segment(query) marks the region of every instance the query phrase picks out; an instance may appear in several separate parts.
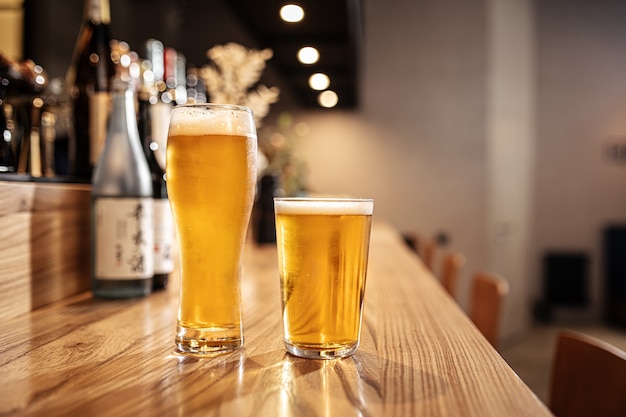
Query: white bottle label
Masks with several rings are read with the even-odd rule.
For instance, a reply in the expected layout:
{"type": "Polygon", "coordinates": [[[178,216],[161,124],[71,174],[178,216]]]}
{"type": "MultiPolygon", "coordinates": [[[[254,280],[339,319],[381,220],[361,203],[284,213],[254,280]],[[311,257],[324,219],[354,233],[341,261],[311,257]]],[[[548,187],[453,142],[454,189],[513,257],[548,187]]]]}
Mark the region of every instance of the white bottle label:
{"type": "Polygon", "coordinates": [[[117,280],[145,279],[152,278],[154,271],[153,248],[154,244],[153,217],[153,198],[104,198],[100,197],[94,201],[95,229],[95,273],[97,278],[117,280]]]}
{"type": "Polygon", "coordinates": [[[174,264],[172,251],[174,236],[174,224],[170,206],[168,199],[154,199],[154,274],[163,274],[172,272],[174,268],[174,264]]]}

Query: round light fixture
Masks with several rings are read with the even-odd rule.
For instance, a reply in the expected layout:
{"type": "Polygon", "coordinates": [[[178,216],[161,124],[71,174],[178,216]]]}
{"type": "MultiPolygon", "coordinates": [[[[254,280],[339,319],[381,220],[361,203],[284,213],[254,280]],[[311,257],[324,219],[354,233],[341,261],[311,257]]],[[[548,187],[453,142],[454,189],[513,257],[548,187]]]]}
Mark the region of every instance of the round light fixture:
{"type": "Polygon", "coordinates": [[[336,93],[334,91],[330,90],[325,90],[327,91],[324,91],[318,95],[318,102],[320,106],[327,108],[331,108],[336,106],[338,102],[338,97],[336,93]]]}
{"type": "Polygon", "coordinates": [[[280,8],[280,16],[284,21],[292,23],[299,22],[304,18],[304,10],[299,5],[291,4],[287,4],[280,8]]]}
{"type": "Polygon", "coordinates": [[[320,91],[324,90],[328,88],[330,84],[330,79],[326,74],[320,73],[314,73],[309,78],[309,86],[314,90],[320,91]]]}
{"type": "Polygon", "coordinates": [[[313,47],[304,47],[299,50],[297,55],[300,62],[304,64],[311,64],[316,63],[319,59],[319,53],[317,49],[313,47]]]}

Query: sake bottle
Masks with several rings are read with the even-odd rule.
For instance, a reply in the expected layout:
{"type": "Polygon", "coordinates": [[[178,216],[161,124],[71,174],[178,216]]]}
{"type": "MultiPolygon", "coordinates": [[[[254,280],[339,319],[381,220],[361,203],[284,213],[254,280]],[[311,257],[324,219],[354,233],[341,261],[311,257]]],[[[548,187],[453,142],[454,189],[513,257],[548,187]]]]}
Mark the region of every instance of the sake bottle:
{"type": "Polygon", "coordinates": [[[153,225],[154,229],[154,267],[153,290],[160,290],[167,287],[169,276],[174,268],[173,252],[174,236],[174,225],[167,192],[164,169],[159,162],[157,154],[161,146],[154,140],[152,132],[152,108],[158,101],[156,89],[153,82],[145,81],[149,77],[144,77],[138,93],[138,124],[141,143],[150,170],[153,189],[154,219],[153,225]]]}
{"type": "Polygon", "coordinates": [[[112,111],[104,148],[94,171],[92,183],[92,288],[94,296],[98,298],[128,298],[148,295],[152,291],[154,269],[153,250],[154,245],[152,183],[151,174],[141,146],[136,119],[134,94],[126,82],[116,77],[112,84],[112,111]]]}

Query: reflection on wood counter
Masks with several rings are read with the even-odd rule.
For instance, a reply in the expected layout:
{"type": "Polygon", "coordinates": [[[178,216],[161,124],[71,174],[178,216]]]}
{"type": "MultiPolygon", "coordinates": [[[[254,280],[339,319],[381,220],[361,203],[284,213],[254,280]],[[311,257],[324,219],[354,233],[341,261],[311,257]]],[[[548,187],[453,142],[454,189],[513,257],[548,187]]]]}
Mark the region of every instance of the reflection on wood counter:
{"type": "Polygon", "coordinates": [[[414,255],[406,249],[396,232],[383,223],[373,225],[361,347],[355,355],[343,360],[321,361],[297,358],[286,353],[282,341],[279,287],[275,246],[247,246],[243,285],[245,345],[240,351],[208,359],[187,358],[174,353],[173,343],[177,305],[176,278],[169,290],[138,300],[112,301],[94,300],[86,293],[0,323],[0,415],[102,415],[181,416],[198,415],[231,416],[534,416],[551,414],[492,348],[414,255]]]}

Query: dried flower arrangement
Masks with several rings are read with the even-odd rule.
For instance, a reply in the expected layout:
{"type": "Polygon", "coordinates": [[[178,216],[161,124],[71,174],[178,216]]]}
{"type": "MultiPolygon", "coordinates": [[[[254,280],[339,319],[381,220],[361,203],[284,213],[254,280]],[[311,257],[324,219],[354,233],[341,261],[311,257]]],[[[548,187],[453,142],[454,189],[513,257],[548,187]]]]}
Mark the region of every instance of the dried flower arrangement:
{"type": "Polygon", "coordinates": [[[308,170],[304,161],[298,157],[296,150],[297,142],[306,135],[305,131],[308,131],[308,125],[301,123],[295,123],[292,115],[287,112],[283,112],[277,119],[276,125],[266,129],[266,135],[259,140],[259,145],[268,159],[267,172],[279,178],[281,191],[286,196],[294,197],[297,196],[305,196],[308,192],[308,186],[306,182],[306,177],[308,170]]]}
{"type": "Polygon", "coordinates": [[[207,57],[211,60],[211,64],[202,67],[199,74],[206,86],[208,96],[213,103],[232,104],[245,106],[252,109],[257,127],[261,125],[262,119],[268,114],[270,105],[278,100],[280,90],[277,86],[269,88],[261,84],[257,84],[266,65],[266,61],[272,57],[273,53],[271,49],[257,50],[249,49],[239,44],[230,42],[224,45],[216,45],[207,51],[207,57]]]}
{"type": "MultiPolygon", "coordinates": [[[[199,76],[205,83],[208,98],[214,103],[243,105],[252,109],[257,128],[261,127],[262,120],[268,114],[271,104],[279,100],[280,89],[259,84],[259,80],[268,60],[274,55],[271,49],[257,50],[249,49],[237,43],[229,43],[222,45],[217,45],[206,51],[211,63],[200,69],[199,76]]],[[[287,195],[305,195],[307,187],[304,180],[306,168],[303,162],[297,159],[294,153],[291,129],[291,118],[283,115],[278,118],[278,125],[259,130],[259,176],[268,175],[279,177],[281,192],[287,195]],[[283,138],[277,141],[277,137],[283,138]]]]}

